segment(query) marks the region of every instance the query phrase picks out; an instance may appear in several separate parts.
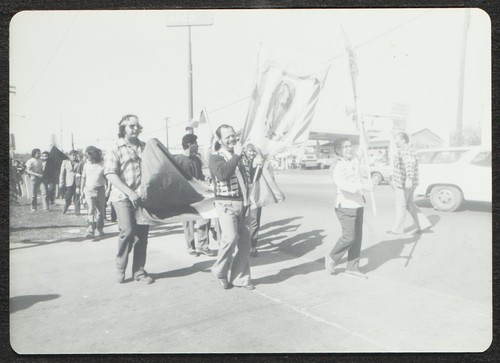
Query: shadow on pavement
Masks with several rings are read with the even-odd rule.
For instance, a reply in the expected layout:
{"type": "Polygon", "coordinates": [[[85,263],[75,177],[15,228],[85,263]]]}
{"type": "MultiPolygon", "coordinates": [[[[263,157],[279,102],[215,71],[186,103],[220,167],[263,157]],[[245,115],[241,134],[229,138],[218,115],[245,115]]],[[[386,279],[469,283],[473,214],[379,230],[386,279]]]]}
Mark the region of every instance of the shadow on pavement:
{"type": "MultiPolygon", "coordinates": [[[[80,242],[87,241],[84,236],[80,236],[76,237],[64,238],[58,240],[48,241],[32,241],[28,239],[22,240],[16,243],[25,243],[29,244],[29,245],[17,247],[11,247],[10,250],[15,250],[29,248],[38,247],[63,242],[80,242]]],[[[106,236],[108,237],[112,234],[108,235],[106,236]]]]}
{"type": "Polygon", "coordinates": [[[491,213],[492,211],[492,203],[486,202],[479,202],[465,201],[459,208],[456,212],[465,212],[469,211],[480,212],[491,213]]]}
{"type": "Polygon", "coordinates": [[[171,227],[161,227],[151,228],[149,234],[149,238],[166,236],[169,235],[175,234],[179,234],[183,233],[183,227],[181,226],[175,226],[171,227]]]}
{"type": "Polygon", "coordinates": [[[270,222],[260,227],[260,231],[261,231],[268,228],[279,226],[284,226],[298,219],[304,218],[301,216],[296,216],[298,217],[294,217],[280,220],[276,221],[270,222]]]}
{"type": "Polygon", "coordinates": [[[45,295],[27,295],[17,296],[10,298],[10,314],[18,311],[27,309],[39,302],[47,301],[55,299],[60,297],[62,295],[56,294],[49,294],[45,295]]]}
{"type": "Polygon", "coordinates": [[[150,276],[155,280],[166,278],[186,276],[200,272],[209,272],[209,270],[212,266],[214,264],[214,260],[208,260],[210,261],[205,261],[193,264],[192,266],[175,270],[158,273],[149,273],[150,276]]]}
{"type": "Polygon", "coordinates": [[[68,228],[80,228],[83,226],[80,224],[78,225],[58,225],[38,226],[34,226],[36,227],[31,226],[27,227],[28,226],[18,227],[12,227],[10,228],[10,232],[22,231],[25,230],[44,229],[49,229],[68,228]]]}
{"type": "MultiPolygon", "coordinates": [[[[361,257],[366,257],[368,260],[368,264],[360,268],[361,272],[367,273],[375,270],[391,260],[398,259],[406,259],[405,267],[407,267],[410,261],[421,237],[421,233],[416,235],[402,236],[400,238],[382,241],[379,243],[361,251],[361,257]],[[413,244],[412,249],[407,256],[402,256],[401,254],[405,246],[406,245],[413,244]]],[[[422,234],[432,233],[432,230],[426,230],[422,234]]],[[[344,257],[341,263],[347,261],[344,257]]]]}
{"type": "Polygon", "coordinates": [[[277,274],[257,279],[251,279],[255,285],[264,284],[273,284],[282,282],[286,280],[291,277],[298,275],[303,275],[322,270],[324,269],[324,258],[319,258],[319,259],[305,263],[300,265],[287,268],[280,270],[277,274]]]}
{"type": "MultiPolygon", "coordinates": [[[[301,233],[285,239],[280,242],[276,242],[277,237],[269,238],[270,242],[260,245],[259,250],[259,255],[255,258],[251,258],[250,262],[251,266],[254,266],[277,263],[298,258],[308,253],[318,247],[322,245],[323,240],[326,236],[322,234],[325,230],[311,230],[313,231],[301,233]]],[[[298,265],[281,269],[276,275],[267,276],[257,279],[253,279],[255,284],[270,284],[282,282],[287,279],[296,275],[303,275],[320,270],[324,268],[323,257],[315,261],[311,261],[298,265]]],[[[283,228],[277,228],[278,232],[283,228]]]]}

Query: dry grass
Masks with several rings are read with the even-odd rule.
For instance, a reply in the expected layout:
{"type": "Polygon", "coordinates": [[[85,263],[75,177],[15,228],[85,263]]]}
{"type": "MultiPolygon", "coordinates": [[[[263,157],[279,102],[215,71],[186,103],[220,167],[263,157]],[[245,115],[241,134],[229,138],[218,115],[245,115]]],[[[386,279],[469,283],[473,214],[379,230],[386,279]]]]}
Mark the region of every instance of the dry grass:
{"type": "Polygon", "coordinates": [[[62,214],[62,201],[58,200],[55,205],[51,206],[50,212],[43,211],[40,205],[36,212],[31,212],[28,204],[24,203],[18,205],[14,204],[10,204],[10,243],[39,243],[60,241],[67,240],[74,240],[72,241],[83,240],[86,228],[86,224],[85,209],[80,216],[76,216],[71,210],[65,215],[62,214]]]}

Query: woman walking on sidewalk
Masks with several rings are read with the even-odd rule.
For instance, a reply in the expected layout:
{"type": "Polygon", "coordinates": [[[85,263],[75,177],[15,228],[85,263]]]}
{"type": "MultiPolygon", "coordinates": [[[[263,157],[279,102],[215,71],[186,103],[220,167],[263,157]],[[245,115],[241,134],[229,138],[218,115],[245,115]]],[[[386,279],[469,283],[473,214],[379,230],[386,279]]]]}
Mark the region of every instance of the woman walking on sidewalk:
{"type": "Polygon", "coordinates": [[[88,215],[87,219],[88,223],[86,238],[94,238],[96,229],[99,237],[104,236],[103,228],[104,226],[104,218],[106,199],[105,187],[106,185],[106,179],[104,173],[102,154],[101,150],[93,146],[86,147],[86,152],[88,159],[83,168],[81,185],[82,197],[86,200],[88,211],[88,215]]]}

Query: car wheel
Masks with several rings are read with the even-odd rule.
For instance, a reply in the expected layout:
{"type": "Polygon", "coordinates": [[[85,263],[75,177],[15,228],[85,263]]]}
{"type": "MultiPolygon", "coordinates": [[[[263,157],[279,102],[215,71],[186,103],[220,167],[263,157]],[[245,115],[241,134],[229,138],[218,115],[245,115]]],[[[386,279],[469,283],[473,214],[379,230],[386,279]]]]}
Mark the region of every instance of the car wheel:
{"type": "Polygon", "coordinates": [[[452,212],[456,210],[461,204],[463,200],[463,195],[461,191],[457,188],[453,186],[437,186],[431,189],[430,199],[431,203],[435,209],[441,211],[452,212]]]}
{"type": "Polygon", "coordinates": [[[373,185],[378,185],[382,182],[383,178],[382,174],[378,172],[372,172],[371,175],[371,177],[373,185]]]}

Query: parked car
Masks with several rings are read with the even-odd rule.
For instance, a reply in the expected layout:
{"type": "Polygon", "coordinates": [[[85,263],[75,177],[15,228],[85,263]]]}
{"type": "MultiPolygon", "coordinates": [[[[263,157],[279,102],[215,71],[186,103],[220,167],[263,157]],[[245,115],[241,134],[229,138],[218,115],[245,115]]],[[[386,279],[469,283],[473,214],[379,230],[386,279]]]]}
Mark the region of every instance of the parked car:
{"type": "Polygon", "coordinates": [[[492,202],[492,188],[491,149],[476,147],[462,147],[458,148],[448,148],[420,151],[416,153],[419,161],[419,183],[414,194],[430,197],[430,202],[436,210],[445,211],[454,211],[461,205],[464,200],[475,201],[492,202]]]}
{"type": "Polygon", "coordinates": [[[369,166],[373,185],[378,185],[382,183],[389,183],[391,179],[392,169],[393,169],[391,165],[389,164],[375,164],[369,166]]]}
{"type": "Polygon", "coordinates": [[[304,154],[304,155],[301,162],[301,167],[304,168],[308,169],[313,168],[320,168],[320,163],[319,161],[314,154],[304,154]]]}
{"type": "Polygon", "coordinates": [[[335,163],[335,159],[333,158],[325,158],[323,159],[318,159],[319,164],[319,168],[322,169],[328,169],[335,163]]]}

